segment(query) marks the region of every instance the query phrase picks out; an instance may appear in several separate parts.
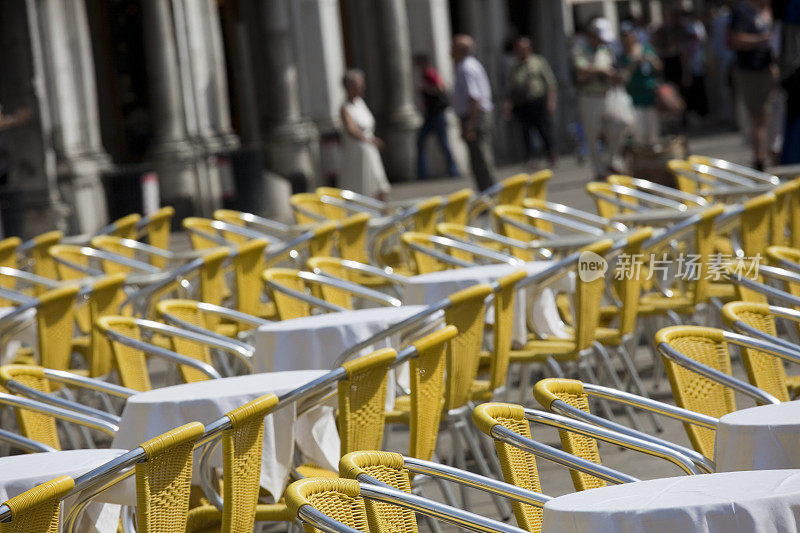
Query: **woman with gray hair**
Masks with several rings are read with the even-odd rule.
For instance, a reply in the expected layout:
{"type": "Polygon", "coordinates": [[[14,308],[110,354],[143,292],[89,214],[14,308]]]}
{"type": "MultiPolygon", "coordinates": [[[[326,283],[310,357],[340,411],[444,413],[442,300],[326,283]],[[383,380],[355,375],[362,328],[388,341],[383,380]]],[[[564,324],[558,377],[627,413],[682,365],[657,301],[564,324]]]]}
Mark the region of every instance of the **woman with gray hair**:
{"type": "Polygon", "coordinates": [[[343,155],[339,184],[341,188],[346,189],[382,200],[386,200],[386,195],[390,189],[379,151],[383,149],[384,143],[374,135],[375,119],[362,98],[365,86],[364,73],[357,69],[350,69],[344,74],[343,82],[346,93],[346,99],[341,108],[341,118],[344,130],[343,155]]]}

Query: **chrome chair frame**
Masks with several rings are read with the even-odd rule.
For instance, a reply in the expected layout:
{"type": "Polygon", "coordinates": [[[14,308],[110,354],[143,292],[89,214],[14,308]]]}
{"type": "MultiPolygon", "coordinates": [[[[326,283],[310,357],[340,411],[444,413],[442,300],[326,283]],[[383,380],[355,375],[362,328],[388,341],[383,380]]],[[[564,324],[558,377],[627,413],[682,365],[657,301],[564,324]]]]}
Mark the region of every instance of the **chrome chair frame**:
{"type": "MultiPolygon", "coordinates": [[[[737,174],[747,178],[753,181],[760,182],[771,185],[779,185],[780,179],[776,176],[725,160],[711,157],[704,157],[710,162],[711,166],[727,172],[737,174]]],[[[691,162],[695,162],[694,156],[690,155],[688,159],[691,162]]]]}
{"type": "MultiPolygon", "coordinates": [[[[116,253],[87,246],[81,246],[79,252],[86,257],[98,260],[109,261],[134,269],[146,274],[157,274],[162,272],[162,270],[142,261],[121,255],[116,253]]],[[[84,273],[88,276],[101,276],[106,274],[102,269],[98,269],[75,263],[66,259],[55,256],[54,260],[58,263],[62,264],[70,268],[84,273]]],[[[160,249],[128,239],[119,239],[121,243],[130,248],[143,251],[164,257],[173,255],[160,249]],[[146,249],[158,250],[158,252],[152,252],[146,249]],[[135,243],[135,245],[128,243],[135,243]]]]}
{"type": "MultiPolygon", "coordinates": [[[[486,260],[492,263],[502,263],[521,266],[524,262],[519,259],[509,255],[500,253],[482,246],[457,240],[447,237],[432,235],[428,237],[428,242],[436,246],[440,246],[447,249],[452,249],[466,252],[486,260]]],[[[403,243],[418,252],[429,255],[442,262],[458,267],[466,267],[475,266],[478,264],[457,258],[449,254],[432,247],[427,247],[414,242],[403,243]]]]}
{"type": "MultiPolygon", "coordinates": [[[[203,302],[197,302],[197,309],[202,313],[217,316],[217,317],[230,319],[236,322],[251,325],[254,329],[262,325],[271,323],[271,321],[262,318],[225,307],[203,302]]],[[[187,322],[169,313],[162,313],[161,318],[166,322],[184,330],[192,331],[201,335],[213,337],[218,337],[224,340],[236,342],[236,340],[218,333],[187,322]]]]}
{"type": "MultiPolygon", "coordinates": [[[[239,219],[247,225],[254,226],[256,231],[272,237],[276,237],[281,240],[287,239],[296,232],[292,227],[277,221],[269,219],[250,213],[240,212],[239,219]]],[[[214,214],[215,219],[219,220],[214,214]]]]}
{"type": "Polygon", "coordinates": [[[634,177],[626,176],[630,184],[630,188],[638,189],[651,195],[660,196],[685,204],[693,204],[698,207],[707,207],[710,203],[705,199],[700,196],[691,194],[650,181],[634,177]]]}
{"type": "MultiPolygon", "coordinates": [[[[616,231],[624,231],[628,228],[624,224],[618,223],[600,216],[599,215],[563,204],[547,201],[545,204],[546,209],[567,219],[571,219],[606,231],[610,229],[616,231]]],[[[537,207],[532,206],[532,202],[523,199],[523,207],[527,208],[540,209],[537,207]]]]}
{"type": "MultiPolygon", "coordinates": [[[[519,249],[532,252],[537,254],[543,259],[550,259],[553,254],[534,243],[517,240],[489,230],[477,227],[465,225],[462,228],[465,233],[472,237],[504,246],[508,248],[519,249]]],[[[449,234],[442,233],[442,236],[458,242],[475,246],[485,247],[480,241],[472,240],[468,240],[449,234]]]]}
{"type": "MultiPolygon", "coordinates": [[[[746,324],[740,320],[736,320],[731,324],[736,333],[747,337],[749,342],[754,339],[779,346],[788,352],[784,355],[777,355],[788,362],[800,364],[800,347],[794,343],[776,336],[771,335],[746,324]]],[[[800,311],[791,308],[768,305],[769,312],[777,318],[794,322],[800,325],[800,311]]]]}
{"type": "Polygon", "coordinates": [[[663,209],[672,209],[678,211],[685,211],[688,207],[683,203],[679,201],[639,190],[638,189],[616,184],[609,184],[610,189],[614,194],[610,195],[599,191],[593,191],[589,193],[595,197],[623,209],[628,209],[632,211],[639,212],[647,211],[653,207],[663,209]],[[626,201],[625,198],[631,198],[637,201],[637,203],[626,201]]]}

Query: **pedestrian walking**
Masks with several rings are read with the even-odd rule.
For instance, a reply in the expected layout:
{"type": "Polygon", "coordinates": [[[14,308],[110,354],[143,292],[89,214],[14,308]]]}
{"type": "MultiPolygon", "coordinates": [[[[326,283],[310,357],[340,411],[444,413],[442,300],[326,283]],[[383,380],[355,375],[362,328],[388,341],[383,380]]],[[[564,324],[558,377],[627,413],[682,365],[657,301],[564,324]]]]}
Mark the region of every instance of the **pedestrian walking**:
{"type": "Polygon", "coordinates": [[[658,84],[658,76],[664,66],[652,46],[640,42],[637,29],[631,22],[623,22],[620,26],[620,32],[623,51],[618,60],[619,65],[622,75],[626,82],[626,90],[630,95],[633,103],[636,116],[636,121],[633,131],[634,140],[637,144],[654,145],[660,140],[660,123],[658,111],[656,104],[656,91],[658,84]]]}
{"type": "Polygon", "coordinates": [[[428,161],[425,143],[429,134],[434,133],[446,158],[449,176],[458,176],[459,172],[450,147],[447,132],[447,122],[446,111],[449,106],[448,95],[445,85],[439,73],[435,68],[427,54],[420,54],[414,57],[414,62],[420,72],[420,88],[424,109],[424,121],[417,135],[417,178],[423,180],[428,179],[428,161]]]}
{"type": "Polygon", "coordinates": [[[456,73],[453,97],[453,108],[460,120],[462,136],[468,148],[472,172],[479,190],[485,190],[494,184],[494,160],[491,135],[493,103],[490,83],[484,67],[473,55],[474,41],[469,35],[458,34],[454,37],[451,49],[451,56],[455,64],[456,73]]]}
{"type": "Polygon", "coordinates": [[[514,116],[520,123],[527,164],[532,169],[535,165],[536,152],[533,134],[533,129],[539,134],[550,166],[555,166],[557,158],[554,133],[553,118],[557,105],[557,84],[554,74],[545,58],[533,53],[530,40],[525,36],[516,40],[514,47],[515,61],[509,70],[506,86],[506,99],[503,111],[504,119],[509,120],[514,116]]]}

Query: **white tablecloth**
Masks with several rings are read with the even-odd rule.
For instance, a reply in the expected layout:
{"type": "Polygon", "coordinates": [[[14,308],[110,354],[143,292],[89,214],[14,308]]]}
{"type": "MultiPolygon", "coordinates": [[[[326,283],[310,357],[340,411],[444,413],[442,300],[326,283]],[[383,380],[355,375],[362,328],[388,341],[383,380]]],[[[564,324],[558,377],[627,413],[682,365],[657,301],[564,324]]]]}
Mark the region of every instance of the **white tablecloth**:
{"type": "Polygon", "coordinates": [[[715,444],[715,460],[718,471],[757,470],[800,468],[800,400],[778,404],[754,407],[733,412],[721,417],[717,428],[715,444]]]}
{"type": "MultiPolygon", "coordinates": [[[[64,475],[75,478],[119,456],[128,450],[116,449],[92,449],[88,450],[75,450],[10,456],[0,458],[0,502],[4,502],[10,498],[18,495],[40,484],[64,475]]],[[[116,532],[121,507],[113,504],[92,503],[85,509],[79,531],[106,533],[116,532]]],[[[62,517],[70,509],[76,500],[69,497],[62,505],[62,517]]]]}
{"type": "MultiPolygon", "coordinates": [[[[12,335],[0,354],[0,364],[9,364],[14,358],[18,349],[23,346],[32,347],[36,353],[38,344],[37,328],[35,320],[36,314],[36,309],[30,309],[18,316],[15,322],[21,326],[12,335]]],[[[13,311],[15,307],[0,307],[0,319],[13,311]]]]}
{"type": "MultiPolygon", "coordinates": [[[[553,261],[532,261],[520,266],[503,264],[474,266],[418,275],[409,277],[404,289],[403,302],[409,304],[432,304],[453,293],[478,283],[488,283],[523,268],[530,275],[538,273],[552,265],[553,261]]],[[[545,288],[536,295],[530,307],[531,321],[537,332],[542,335],[561,337],[567,336],[557,308],[553,291],[549,288],[545,288]]],[[[525,293],[519,292],[515,301],[512,339],[515,345],[523,345],[527,340],[526,313],[527,294],[534,290],[534,286],[528,286],[525,293]]],[[[566,276],[554,284],[554,288],[561,290],[571,290],[571,278],[566,276]]],[[[487,320],[493,320],[493,313],[487,313],[487,320]]]]}
{"type": "MultiPolygon", "coordinates": [[[[269,372],[302,369],[331,369],[339,355],[352,346],[421,311],[423,306],[408,305],[399,307],[384,307],[331,313],[275,322],[260,326],[253,334],[255,353],[253,360],[254,372],[269,372]]],[[[365,353],[389,346],[397,347],[397,338],[391,338],[363,351],[365,353]]]]}
{"type": "MultiPolygon", "coordinates": [[[[119,431],[114,438],[113,446],[132,449],[147,440],[181,425],[194,421],[207,424],[218,419],[228,412],[264,394],[273,393],[280,395],[290,391],[324,374],[321,370],[309,370],[247,375],[166,387],[134,395],[127,400],[123,413],[119,431]]],[[[290,405],[266,417],[263,446],[261,483],[275,498],[281,495],[293,461],[296,444],[309,460],[333,470],[338,470],[340,442],[331,406],[316,406],[297,418],[295,405],[290,405]]],[[[135,497],[127,488],[107,501],[130,501],[135,497]]],[[[220,446],[212,459],[212,465],[221,467],[220,446]]],[[[195,454],[195,467],[200,457],[195,454]]]]}
{"type": "Polygon", "coordinates": [[[555,498],[545,505],[543,533],[602,532],[716,532],[725,533],[748,532],[797,531],[800,526],[800,470],[770,470],[772,471],[732,472],[658,479],[599,488],[555,498]]]}

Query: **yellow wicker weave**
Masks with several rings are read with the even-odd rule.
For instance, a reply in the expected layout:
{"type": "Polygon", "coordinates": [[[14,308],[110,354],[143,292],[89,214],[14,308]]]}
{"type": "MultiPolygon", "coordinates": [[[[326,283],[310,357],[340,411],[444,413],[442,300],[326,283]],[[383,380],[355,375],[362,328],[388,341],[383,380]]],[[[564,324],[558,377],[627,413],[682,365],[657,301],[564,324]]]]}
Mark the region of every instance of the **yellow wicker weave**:
{"type": "Polygon", "coordinates": [[[420,233],[431,235],[435,234],[435,225],[438,221],[439,211],[443,202],[442,197],[436,196],[422,201],[416,204],[419,211],[412,216],[414,231],[420,233]]]}
{"type": "MultiPolygon", "coordinates": [[[[137,391],[146,391],[151,389],[151,383],[145,356],[141,351],[124,345],[118,342],[110,341],[114,365],[122,385],[137,391]]],[[[139,340],[140,336],[138,327],[133,318],[120,316],[106,316],[96,320],[96,326],[104,333],[108,331],[115,331],[123,335],[139,340]]]]}
{"type": "MultiPolygon", "coordinates": [[[[501,466],[504,478],[507,483],[537,492],[541,492],[541,486],[535,456],[516,447],[495,439],[495,446],[501,466]]],[[[530,426],[524,415],[524,409],[519,405],[496,403],[484,403],[476,407],[473,412],[473,421],[480,430],[494,439],[492,435],[492,430],[495,426],[500,425],[526,438],[531,438],[530,426]]],[[[512,507],[519,527],[532,533],[537,533],[541,530],[543,509],[519,502],[511,501],[512,507]]]]}
{"type": "MultiPolygon", "coordinates": [[[[280,320],[284,320],[309,316],[311,313],[311,306],[306,302],[272,289],[267,285],[267,292],[269,293],[271,300],[275,303],[277,315],[280,320]]],[[[266,282],[272,282],[299,292],[306,292],[306,284],[298,275],[298,270],[283,268],[270,268],[262,272],[262,279],[266,282]]]]}
{"type": "Polygon", "coordinates": [[[369,264],[370,260],[367,251],[367,244],[368,224],[371,217],[365,213],[357,213],[342,220],[340,224],[338,243],[339,253],[340,257],[367,264],[369,264]]]}
{"type": "MultiPolygon", "coordinates": [[[[121,238],[113,235],[101,235],[92,238],[90,242],[92,247],[129,258],[133,258],[135,254],[134,250],[126,246],[121,243],[121,238]]],[[[131,267],[111,260],[104,259],[100,261],[104,272],[108,274],[116,274],[120,273],[127,274],[131,272],[131,267]]]]}
{"type": "Polygon", "coordinates": [[[140,445],[144,450],[147,457],[146,461],[135,465],[137,501],[136,514],[137,531],[144,533],[185,533],[191,484],[193,452],[194,444],[204,433],[204,426],[198,422],[192,422],[151,439],[140,445]]]}
{"type": "Polygon", "coordinates": [[[125,274],[117,274],[102,278],[93,284],[87,305],[89,312],[90,321],[92,325],[90,335],[91,348],[89,362],[89,376],[94,377],[106,376],[112,369],[113,364],[110,344],[96,325],[99,318],[118,314],[125,297],[123,286],[125,279],[125,274]]]}
{"type": "Polygon", "coordinates": [[[4,502],[11,511],[11,521],[6,523],[0,523],[0,533],[58,533],[60,516],[60,500],[74,488],[74,480],[68,476],[62,476],[39,485],[4,502]]]}
{"type": "MultiPolygon", "coordinates": [[[[37,275],[52,279],[58,279],[58,274],[56,264],[54,260],[49,253],[49,248],[59,242],[63,237],[62,231],[51,231],[37,236],[32,239],[33,244],[28,253],[33,262],[33,273],[37,275]]],[[[46,289],[41,288],[37,289],[38,294],[42,292],[46,289]]]]}
{"type": "Polygon", "coordinates": [[[760,195],[745,202],[740,224],[743,251],[746,257],[754,257],[759,254],[763,256],[764,252],[770,241],[769,237],[771,221],[770,220],[771,214],[775,209],[776,198],[772,192],[760,195]]]}
{"type": "MultiPolygon", "coordinates": [[[[750,383],[772,395],[781,401],[789,401],[790,399],[787,388],[786,372],[781,359],[751,348],[741,348],[740,352],[750,383]]],[[[777,336],[777,332],[774,317],[771,313],[767,304],[744,302],[728,302],[722,309],[722,318],[728,326],[732,327],[734,322],[739,321],[760,331],[773,336],[777,336]]]]}
{"type": "Polygon", "coordinates": [[[526,196],[528,183],[531,177],[526,173],[520,173],[507,178],[502,181],[502,187],[497,195],[497,205],[522,205],[522,201],[526,196]]]}
{"type": "Polygon", "coordinates": [[[269,243],[267,239],[254,239],[244,244],[239,246],[237,253],[232,259],[235,282],[235,290],[237,309],[241,312],[256,316],[264,316],[265,306],[261,301],[263,283],[260,275],[265,270],[265,262],[264,251],[269,243]]]}
{"type": "MultiPolygon", "coordinates": [[[[26,409],[14,407],[14,410],[20,432],[26,437],[53,447],[57,450],[61,450],[61,445],[55,419],[51,416],[26,409]]],[[[14,380],[23,385],[44,393],[51,393],[50,383],[44,375],[42,367],[30,365],[5,365],[0,368],[0,384],[5,387],[9,380],[14,380]]]]}
{"type": "Polygon", "coordinates": [[[141,218],[140,214],[132,213],[118,219],[113,222],[114,228],[111,232],[110,235],[121,238],[135,240],[137,237],[137,225],[141,218]]]}
{"type": "Polygon", "coordinates": [[[469,211],[468,212],[469,202],[474,194],[472,188],[465,188],[450,194],[447,198],[447,202],[443,209],[443,217],[445,222],[463,225],[467,224],[469,211]]]}
{"type": "MultiPolygon", "coordinates": [[[[589,413],[588,397],[583,390],[582,383],[577,380],[552,378],[539,381],[534,388],[534,397],[546,409],[550,410],[550,404],[557,399],[583,411],[589,413]]],[[[596,439],[566,430],[559,430],[559,435],[564,450],[572,454],[601,465],[600,456],[596,439]]],[[[592,475],[574,470],[569,470],[576,490],[580,491],[605,486],[605,481],[592,475]]]]}
{"type": "MultiPolygon", "coordinates": [[[[17,251],[18,246],[22,243],[18,237],[9,237],[0,241],[0,267],[7,267],[17,269],[19,265],[17,251]]],[[[0,287],[8,289],[14,289],[15,285],[15,281],[12,277],[0,276],[0,287]]],[[[0,298],[0,306],[11,306],[13,303],[5,299],[0,298]]]]}
{"type": "MultiPolygon", "coordinates": [[[[730,388],[690,370],[683,368],[664,357],[663,359],[676,404],[681,407],[718,418],[735,410],[736,406],[733,392],[730,388]]],[[[660,330],[655,337],[656,344],[665,343],[684,355],[701,363],[727,374],[731,374],[731,366],[727,343],[724,341],[721,330],[697,326],[672,326],[660,330]]],[[[713,458],[715,431],[690,424],[683,423],[688,435],[695,449],[707,457],[713,458]]]]}
{"type": "MultiPolygon", "coordinates": [[[[144,232],[147,238],[148,244],[157,248],[164,250],[169,250],[170,242],[171,223],[175,211],[173,207],[169,206],[165,206],[149,216],[147,222],[144,227],[144,232]]],[[[162,269],[167,266],[167,259],[156,255],[150,255],[150,261],[152,265],[162,269]]]]}
{"type": "Polygon", "coordinates": [[[73,332],[75,325],[74,313],[75,301],[78,291],[78,286],[66,286],[48,291],[40,296],[36,316],[39,356],[42,366],[58,370],[68,370],[70,366],[70,359],[72,351],[73,332]]]}
{"type": "MultiPolygon", "coordinates": [[[[355,480],[335,478],[305,478],[291,484],[285,492],[287,505],[293,516],[298,516],[299,509],[306,505],[310,505],[325,515],[344,524],[364,533],[371,533],[369,526],[364,502],[360,495],[359,483],[355,480]]],[[[307,533],[320,533],[316,529],[306,524],[305,529],[307,533]]]]}
{"type": "Polygon", "coordinates": [[[796,205],[796,199],[800,194],[800,179],[796,179],[784,182],[771,191],[775,197],[775,203],[771,215],[771,226],[770,230],[771,238],[771,244],[778,246],[788,246],[790,242],[791,229],[790,224],[793,218],[797,218],[792,212],[793,206],[796,205]]]}
{"type": "Polygon", "coordinates": [[[549,181],[553,175],[553,171],[549,169],[544,169],[529,175],[529,180],[527,190],[527,197],[530,199],[535,199],[543,201],[546,201],[547,197],[547,186],[549,181]]]}

